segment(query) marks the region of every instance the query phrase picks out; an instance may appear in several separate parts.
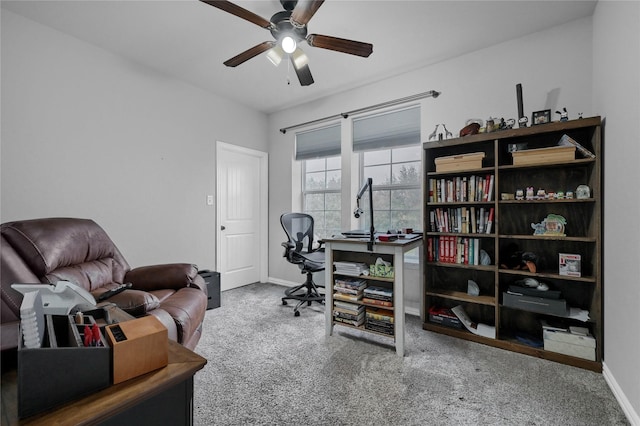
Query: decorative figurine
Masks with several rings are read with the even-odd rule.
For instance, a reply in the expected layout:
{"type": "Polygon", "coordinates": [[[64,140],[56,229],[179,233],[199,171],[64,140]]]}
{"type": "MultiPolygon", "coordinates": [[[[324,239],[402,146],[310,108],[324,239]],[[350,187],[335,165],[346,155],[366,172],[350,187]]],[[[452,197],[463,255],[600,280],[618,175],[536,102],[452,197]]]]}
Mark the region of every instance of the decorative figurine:
{"type": "Polygon", "coordinates": [[[555,196],[556,199],[564,199],[565,197],[565,195],[563,191],[558,191],[555,196]]]}
{"type": "Polygon", "coordinates": [[[579,185],[576,190],[576,198],[579,199],[586,199],[590,198],[590,190],[589,186],[585,185],[579,185]]]}
{"type": "Polygon", "coordinates": [[[568,199],[572,199],[574,198],[574,194],[573,191],[567,191],[565,195],[565,198],[568,199]]]}
{"type": "Polygon", "coordinates": [[[561,122],[566,121],[568,121],[568,113],[566,108],[563,108],[562,112],[558,111],[556,111],[556,114],[560,114],[560,120],[561,122]]]}
{"type": "Polygon", "coordinates": [[[528,117],[524,116],[522,117],[520,117],[518,121],[519,127],[523,128],[526,127],[527,127],[528,119],[528,117]]]}
{"type": "Polygon", "coordinates": [[[525,199],[528,200],[533,200],[535,199],[533,187],[527,187],[526,190],[526,195],[525,199]]]}
{"type": "Polygon", "coordinates": [[[544,220],[539,223],[531,223],[531,226],[534,231],[533,235],[546,235],[561,236],[565,236],[564,229],[565,231],[566,220],[563,216],[551,213],[544,220]]]}
{"type": "Polygon", "coordinates": [[[538,200],[542,200],[546,199],[546,193],[544,189],[538,189],[537,193],[535,198],[538,200]]]}
{"type": "Polygon", "coordinates": [[[437,134],[437,132],[439,124],[436,124],[436,126],[433,132],[429,135],[428,140],[430,141],[436,138],[437,134]]]}
{"type": "Polygon", "coordinates": [[[490,117],[486,120],[485,131],[487,133],[489,133],[494,131],[494,119],[491,117],[490,117]]]}
{"type": "Polygon", "coordinates": [[[515,193],[515,199],[518,200],[524,200],[524,191],[521,189],[517,189],[515,193]]]}
{"type": "Polygon", "coordinates": [[[446,127],[444,123],[442,125],[444,129],[445,133],[445,138],[448,139],[453,137],[453,135],[446,127]]]}

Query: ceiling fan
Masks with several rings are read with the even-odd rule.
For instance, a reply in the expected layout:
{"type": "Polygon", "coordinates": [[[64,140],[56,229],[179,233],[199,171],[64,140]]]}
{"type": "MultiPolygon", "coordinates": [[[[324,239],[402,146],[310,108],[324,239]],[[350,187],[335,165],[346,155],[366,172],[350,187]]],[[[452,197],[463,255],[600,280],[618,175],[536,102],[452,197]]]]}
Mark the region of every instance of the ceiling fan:
{"type": "Polygon", "coordinates": [[[298,46],[300,42],[305,41],[311,46],[364,57],[368,57],[372,52],[373,48],[372,44],[339,38],[325,35],[313,34],[307,35],[307,24],[325,0],[279,0],[285,10],[275,13],[269,21],[227,0],[199,0],[205,3],[246,20],[270,31],[276,41],[265,41],[243,52],[224,62],[226,66],[235,67],[262,53],[267,51],[267,56],[275,65],[279,64],[285,54],[289,56],[301,85],[305,87],[314,83],[308,64],[308,58],[298,46]]]}

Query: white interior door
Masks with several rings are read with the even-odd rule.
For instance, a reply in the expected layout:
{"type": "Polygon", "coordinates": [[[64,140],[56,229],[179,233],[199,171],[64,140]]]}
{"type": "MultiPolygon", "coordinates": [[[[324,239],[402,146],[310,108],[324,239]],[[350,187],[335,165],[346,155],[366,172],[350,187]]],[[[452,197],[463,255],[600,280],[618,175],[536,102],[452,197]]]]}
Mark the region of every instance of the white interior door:
{"type": "Polygon", "coordinates": [[[217,268],[221,276],[221,289],[226,290],[256,282],[265,282],[267,278],[267,175],[267,153],[218,142],[216,151],[217,161],[217,268]]]}

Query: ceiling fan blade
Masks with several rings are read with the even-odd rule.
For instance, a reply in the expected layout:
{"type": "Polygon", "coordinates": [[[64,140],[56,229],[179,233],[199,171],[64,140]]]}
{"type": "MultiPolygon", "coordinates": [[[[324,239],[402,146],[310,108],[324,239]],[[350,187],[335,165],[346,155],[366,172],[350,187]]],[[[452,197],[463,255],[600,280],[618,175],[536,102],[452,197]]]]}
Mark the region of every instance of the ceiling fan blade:
{"type": "Polygon", "coordinates": [[[202,2],[227,12],[253,23],[261,27],[266,28],[271,27],[271,22],[227,0],[200,0],[202,2]]]}
{"type": "Polygon", "coordinates": [[[294,26],[302,26],[306,25],[320,7],[323,4],[324,0],[299,0],[294,9],[290,18],[294,26]]]}
{"type": "Polygon", "coordinates": [[[309,34],[306,39],[310,46],[327,49],[363,57],[368,57],[372,52],[373,48],[372,44],[323,35],[313,34],[309,34]]]}
{"type": "Polygon", "coordinates": [[[310,71],[310,69],[306,61],[296,61],[294,55],[290,55],[290,59],[295,70],[301,86],[308,86],[314,83],[314,80],[310,71]]]}
{"type": "Polygon", "coordinates": [[[260,54],[272,48],[276,45],[276,41],[266,41],[251,48],[224,62],[224,65],[231,67],[235,67],[260,54]]]}

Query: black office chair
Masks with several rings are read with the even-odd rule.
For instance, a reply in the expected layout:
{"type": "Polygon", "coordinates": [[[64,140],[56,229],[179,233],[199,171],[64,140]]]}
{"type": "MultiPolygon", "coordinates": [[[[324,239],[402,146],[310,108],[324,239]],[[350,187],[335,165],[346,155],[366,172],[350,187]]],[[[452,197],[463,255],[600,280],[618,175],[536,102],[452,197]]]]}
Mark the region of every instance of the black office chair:
{"type": "Polygon", "coordinates": [[[325,254],[320,241],[320,247],[313,249],[313,238],[314,221],[311,215],[300,213],[286,213],[281,216],[280,220],[283,228],[289,240],[281,244],[285,249],[284,256],[290,263],[298,265],[302,273],[307,275],[305,283],[285,290],[285,295],[282,299],[282,304],[287,306],[287,300],[297,300],[298,302],[294,310],[294,316],[300,316],[299,308],[306,302],[309,307],[313,302],[324,303],[324,295],[317,289],[325,286],[315,284],[313,280],[313,273],[325,270],[325,254]]]}

